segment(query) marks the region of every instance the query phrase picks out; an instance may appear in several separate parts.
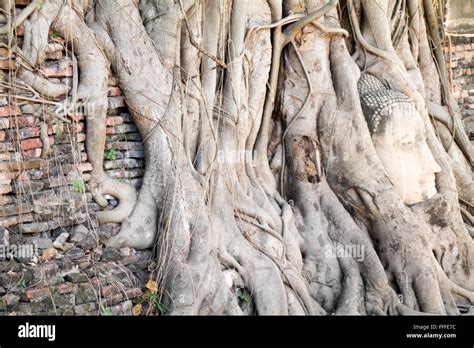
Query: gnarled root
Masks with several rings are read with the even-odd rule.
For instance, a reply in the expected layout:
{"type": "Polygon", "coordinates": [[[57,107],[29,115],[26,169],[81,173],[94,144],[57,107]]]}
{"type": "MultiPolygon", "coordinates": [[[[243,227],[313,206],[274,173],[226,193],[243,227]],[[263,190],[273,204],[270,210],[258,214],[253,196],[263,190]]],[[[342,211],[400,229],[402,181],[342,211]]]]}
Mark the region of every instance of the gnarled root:
{"type": "Polygon", "coordinates": [[[127,246],[139,249],[145,249],[151,247],[154,241],[157,228],[157,209],[156,202],[153,196],[151,188],[149,185],[148,175],[146,173],[143,182],[138,198],[137,204],[131,206],[130,216],[123,221],[121,227],[119,234],[109,239],[106,244],[111,247],[118,247],[127,246]]]}
{"type": "Polygon", "coordinates": [[[97,221],[102,224],[112,222],[119,223],[126,219],[131,213],[135,205],[137,198],[136,193],[132,186],[112,179],[105,174],[100,177],[94,179],[89,183],[92,194],[97,203],[103,207],[107,205],[107,201],[104,195],[110,195],[117,198],[120,202],[119,206],[113,210],[97,212],[97,221]]]}
{"type": "Polygon", "coordinates": [[[41,95],[48,98],[56,99],[62,96],[65,96],[68,92],[68,86],[59,84],[53,83],[41,76],[30,71],[24,69],[20,69],[17,76],[24,82],[31,87],[41,95]]]}

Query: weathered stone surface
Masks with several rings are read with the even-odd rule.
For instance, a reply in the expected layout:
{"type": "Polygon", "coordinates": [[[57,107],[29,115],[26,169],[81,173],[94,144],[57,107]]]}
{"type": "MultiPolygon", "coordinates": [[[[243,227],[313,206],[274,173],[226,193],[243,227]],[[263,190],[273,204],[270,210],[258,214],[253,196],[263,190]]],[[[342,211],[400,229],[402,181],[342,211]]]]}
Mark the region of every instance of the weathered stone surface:
{"type": "Polygon", "coordinates": [[[20,299],[20,296],[13,294],[7,294],[0,299],[4,302],[5,302],[8,307],[17,305],[20,299]]]}
{"type": "Polygon", "coordinates": [[[31,314],[42,312],[48,310],[46,309],[51,309],[52,305],[51,307],[47,302],[27,302],[25,303],[19,303],[18,307],[17,308],[17,312],[24,315],[33,315],[31,314]]]}
{"type": "Polygon", "coordinates": [[[5,246],[9,244],[9,231],[6,229],[2,227],[0,227],[0,246],[5,246]]]}
{"type": "Polygon", "coordinates": [[[63,283],[56,286],[54,290],[56,294],[66,294],[71,293],[76,294],[78,290],[78,285],[73,283],[67,282],[65,283],[63,283]]]}
{"type": "Polygon", "coordinates": [[[5,302],[1,301],[0,302],[0,312],[6,311],[7,309],[7,304],[5,302]]]}
{"type": "Polygon", "coordinates": [[[97,314],[97,311],[98,307],[96,303],[86,303],[84,304],[77,305],[72,309],[74,310],[74,314],[79,315],[93,315],[97,314]]]}
{"type": "Polygon", "coordinates": [[[53,247],[53,243],[49,238],[43,237],[28,237],[27,239],[26,237],[26,242],[29,243],[36,245],[39,249],[46,249],[51,248],[53,247]]]}
{"type": "Polygon", "coordinates": [[[66,242],[69,237],[69,233],[65,232],[63,232],[57,237],[53,243],[54,248],[55,247],[59,247],[63,245],[66,242]]]}
{"type": "Polygon", "coordinates": [[[37,160],[25,161],[21,162],[15,161],[4,162],[0,162],[0,171],[15,171],[26,170],[36,168],[46,167],[48,162],[46,160],[40,159],[35,159],[37,160]]]}
{"type": "Polygon", "coordinates": [[[107,224],[104,224],[100,226],[98,230],[98,234],[101,240],[106,240],[117,234],[120,230],[120,225],[111,223],[107,224]]]}
{"type": "Polygon", "coordinates": [[[119,250],[112,248],[105,248],[102,253],[102,255],[101,259],[105,261],[115,261],[120,260],[123,256],[120,252],[119,250]]]}
{"type": "Polygon", "coordinates": [[[35,284],[41,282],[46,282],[42,284],[44,286],[45,283],[54,285],[58,283],[58,279],[63,279],[58,274],[58,269],[55,263],[43,263],[33,266],[23,266],[31,280],[35,284]]]}
{"type": "Polygon", "coordinates": [[[36,223],[22,224],[20,227],[20,231],[23,233],[38,233],[48,231],[49,229],[48,223],[44,222],[40,222],[36,223]]]}
{"type": "Polygon", "coordinates": [[[70,239],[72,242],[76,243],[76,246],[84,250],[89,250],[96,246],[97,242],[95,238],[89,230],[85,226],[81,224],[76,226],[72,229],[72,231],[70,239]]]}
{"type": "Polygon", "coordinates": [[[7,227],[13,226],[23,222],[30,222],[34,220],[34,216],[31,214],[25,214],[21,215],[17,215],[4,218],[0,220],[0,226],[7,227]]]}
{"type": "Polygon", "coordinates": [[[35,111],[35,109],[33,105],[31,104],[25,104],[20,107],[22,113],[25,114],[33,114],[35,111]]]}
{"type": "Polygon", "coordinates": [[[87,283],[81,283],[83,284],[79,284],[78,289],[76,295],[76,303],[79,304],[98,301],[97,300],[99,294],[98,290],[94,288],[91,284],[87,283]]]}
{"type": "Polygon", "coordinates": [[[67,257],[72,260],[78,260],[84,257],[84,252],[81,248],[75,247],[73,247],[65,253],[66,257],[67,257]]]}
{"type": "Polygon", "coordinates": [[[7,289],[11,289],[19,283],[22,278],[22,273],[9,272],[7,273],[1,273],[0,276],[0,286],[1,286],[7,289]]]}
{"type": "Polygon", "coordinates": [[[33,206],[30,204],[16,204],[12,205],[6,205],[0,206],[0,217],[7,216],[22,214],[28,213],[33,210],[33,206]]]}
{"type": "Polygon", "coordinates": [[[87,282],[89,278],[88,278],[86,274],[82,273],[72,273],[65,276],[65,280],[66,280],[73,283],[78,283],[87,282]]]}
{"type": "Polygon", "coordinates": [[[17,116],[21,115],[21,111],[18,107],[8,106],[1,106],[0,109],[0,117],[17,116]]]}
{"type": "Polygon", "coordinates": [[[22,291],[21,297],[22,301],[40,302],[48,298],[52,295],[49,289],[50,288],[45,287],[44,288],[27,290],[23,292],[22,291]]]}
{"type": "Polygon", "coordinates": [[[111,110],[120,108],[125,106],[126,105],[123,97],[121,96],[118,96],[114,97],[109,97],[108,100],[108,109],[111,110]]]}
{"type": "Polygon", "coordinates": [[[129,300],[119,304],[109,307],[109,309],[113,314],[114,315],[131,315],[131,310],[133,306],[132,302],[129,300]]]}
{"type": "Polygon", "coordinates": [[[53,295],[53,297],[54,305],[58,308],[64,308],[71,307],[76,305],[76,295],[73,293],[63,294],[59,294],[57,293],[53,295]]]}

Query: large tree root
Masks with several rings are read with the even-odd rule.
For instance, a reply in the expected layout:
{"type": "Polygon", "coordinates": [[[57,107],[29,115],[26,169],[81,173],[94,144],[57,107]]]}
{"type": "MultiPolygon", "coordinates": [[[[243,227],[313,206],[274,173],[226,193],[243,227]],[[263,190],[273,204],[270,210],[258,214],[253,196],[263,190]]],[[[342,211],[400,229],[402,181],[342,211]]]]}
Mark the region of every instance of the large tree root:
{"type": "MultiPolygon", "coordinates": [[[[100,223],[115,222],[121,222],[131,213],[136,201],[136,192],[130,185],[118,182],[106,176],[103,169],[103,157],[105,146],[105,122],[107,107],[107,95],[108,63],[96,41],[93,34],[76,11],[68,5],[60,1],[51,1],[42,5],[40,10],[34,13],[25,28],[25,38],[22,51],[26,61],[35,66],[42,63],[46,57],[46,53],[50,47],[48,43],[48,35],[50,27],[64,37],[74,50],[81,73],[79,86],[74,86],[73,93],[72,108],[78,108],[80,101],[87,117],[87,151],[89,160],[93,166],[92,179],[90,184],[94,198],[102,207],[108,204],[103,194],[112,195],[120,200],[119,206],[112,211],[100,212],[97,216],[100,223]]],[[[45,97],[56,98],[68,92],[67,86],[55,85],[27,70],[22,70],[19,77],[45,97]]]]}
{"type": "MultiPolygon", "coordinates": [[[[29,29],[25,35],[25,67],[43,62],[48,44],[47,30],[52,26],[71,44],[81,79],[73,83],[72,104],[92,105],[87,116],[87,152],[94,169],[90,186],[94,199],[105,208],[107,193],[121,200],[118,208],[97,213],[98,222],[122,222],[121,231],[105,244],[116,247],[154,248],[157,263],[152,275],[159,285],[160,301],[166,305],[169,314],[457,314],[460,302],[473,303],[472,280],[450,253],[456,244],[462,260],[471,263],[471,242],[462,222],[456,194],[464,186],[454,181],[469,177],[465,164],[451,173],[451,167],[462,150],[463,139],[459,135],[449,160],[433,130],[428,128],[429,143],[444,171],[437,179],[441,200],[416,207],[405,206],[388,179],[374,149],[360,105],[356,84],[361,72],[348,54],[343,38],[348,33],[338,25],[337,1],[281,1],[273,0],[205,2],[163,0],[158,2],[125,0],[93,2],[86,26],[81,18],[84,8],[51,0],[25,26],[32,29],[37,24],[47,31],[29,29]],[[146,170],[137,200],[133,188],[104,176],[103,165],[108,62],[107,56],[144,143],[146,170]],[[283,184],[280,193],[268,161],[269,151],[282,151],[276,174],[283,184]],[[437,228],[428,222],[442,208],[454,216],[437,220],[437,228]]],[[[424,97],[429,92],[436,100],[436,91],[422,88],[427,71],[417,71],[416,62],[427,54],[427,40],[409,44],[423,33],[423,16],[417,12],[414,0],[406,5],[414,32],[407,34],[400,30],[406,20],[404,4],[392,9],[387,4],[363,0],[364,11],[348,0],[352,27],[369,71],[412,98],[429,126],[424,97]],[[371,31],[369,26],[380,26],[379,31],[371,31]],[[394,11],[397,18],[385,18],[394,11]]],[[[29,84],[50,98],[62,96],[31,74],[29,84]]],[[[435,110],[437,118],[451,130],[455,127],[455,120],[435,110]]],[[[441,137],[449,137],[442,128],[441,137]]]]}

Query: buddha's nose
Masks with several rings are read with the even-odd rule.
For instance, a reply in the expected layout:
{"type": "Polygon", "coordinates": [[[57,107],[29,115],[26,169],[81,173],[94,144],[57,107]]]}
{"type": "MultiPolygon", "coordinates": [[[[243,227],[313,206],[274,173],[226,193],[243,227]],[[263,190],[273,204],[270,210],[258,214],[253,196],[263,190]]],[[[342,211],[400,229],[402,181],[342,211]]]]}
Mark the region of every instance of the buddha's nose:
{"type": "Polygon", "coordinates": [[[441,172],[441,168],[436,161],[433,156],[427,144],[425,146],[425,150],[423,154],[424,160],[425,158],[425,167],[427,171],[431,174],[432,173],[437,173],[441,172]]]}

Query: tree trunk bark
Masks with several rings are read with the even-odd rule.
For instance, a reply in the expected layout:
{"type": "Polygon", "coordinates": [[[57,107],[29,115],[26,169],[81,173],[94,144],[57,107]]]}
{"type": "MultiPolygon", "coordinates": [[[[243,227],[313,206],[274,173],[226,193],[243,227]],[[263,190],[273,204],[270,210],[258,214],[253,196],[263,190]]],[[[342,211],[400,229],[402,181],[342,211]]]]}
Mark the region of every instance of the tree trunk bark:
{"type": "MultiPolygon", "coordinates": [[[[151,276],[158,282],[160,298],[171,314],[456,314],[474,299],[472,221],[474,198],[472,163],[472,146],[462,131],[458,108],[449,89],[438,24],[431,0],[368,1],[276,0],[265,1],[145,0],[91,1],[87,8],[72,2],[47,1],[27,19],[23,51],[33,65],[43,62],[48,44],[48,29],[53,28],[66,38],[78,62],[79,80],[67,101],[89,105],[87,117],[87,154],[94,169],[91,189],[98,204],[107,205],[106,193],[121,200],[118,209],[97,214],[99,222],[121,222],[121,232],[106,243],[113,247],[154,248],[157,265],[151,276]],[[437,195],[414,205],[406,205],[377,152],[361,104],[357,83],[362,74],[371,74],[384,86],[407,96],[421,117],[427,144],[441,170],[436,176],[437,195]],[[112,68],[145,146],[145,173],[138,197],[130,186],[108,179],[103,170],[108,65],[112,68]]],[[[25,71],[20,78],[50,98],[61,98],[67,93],[25,71]]]]}

